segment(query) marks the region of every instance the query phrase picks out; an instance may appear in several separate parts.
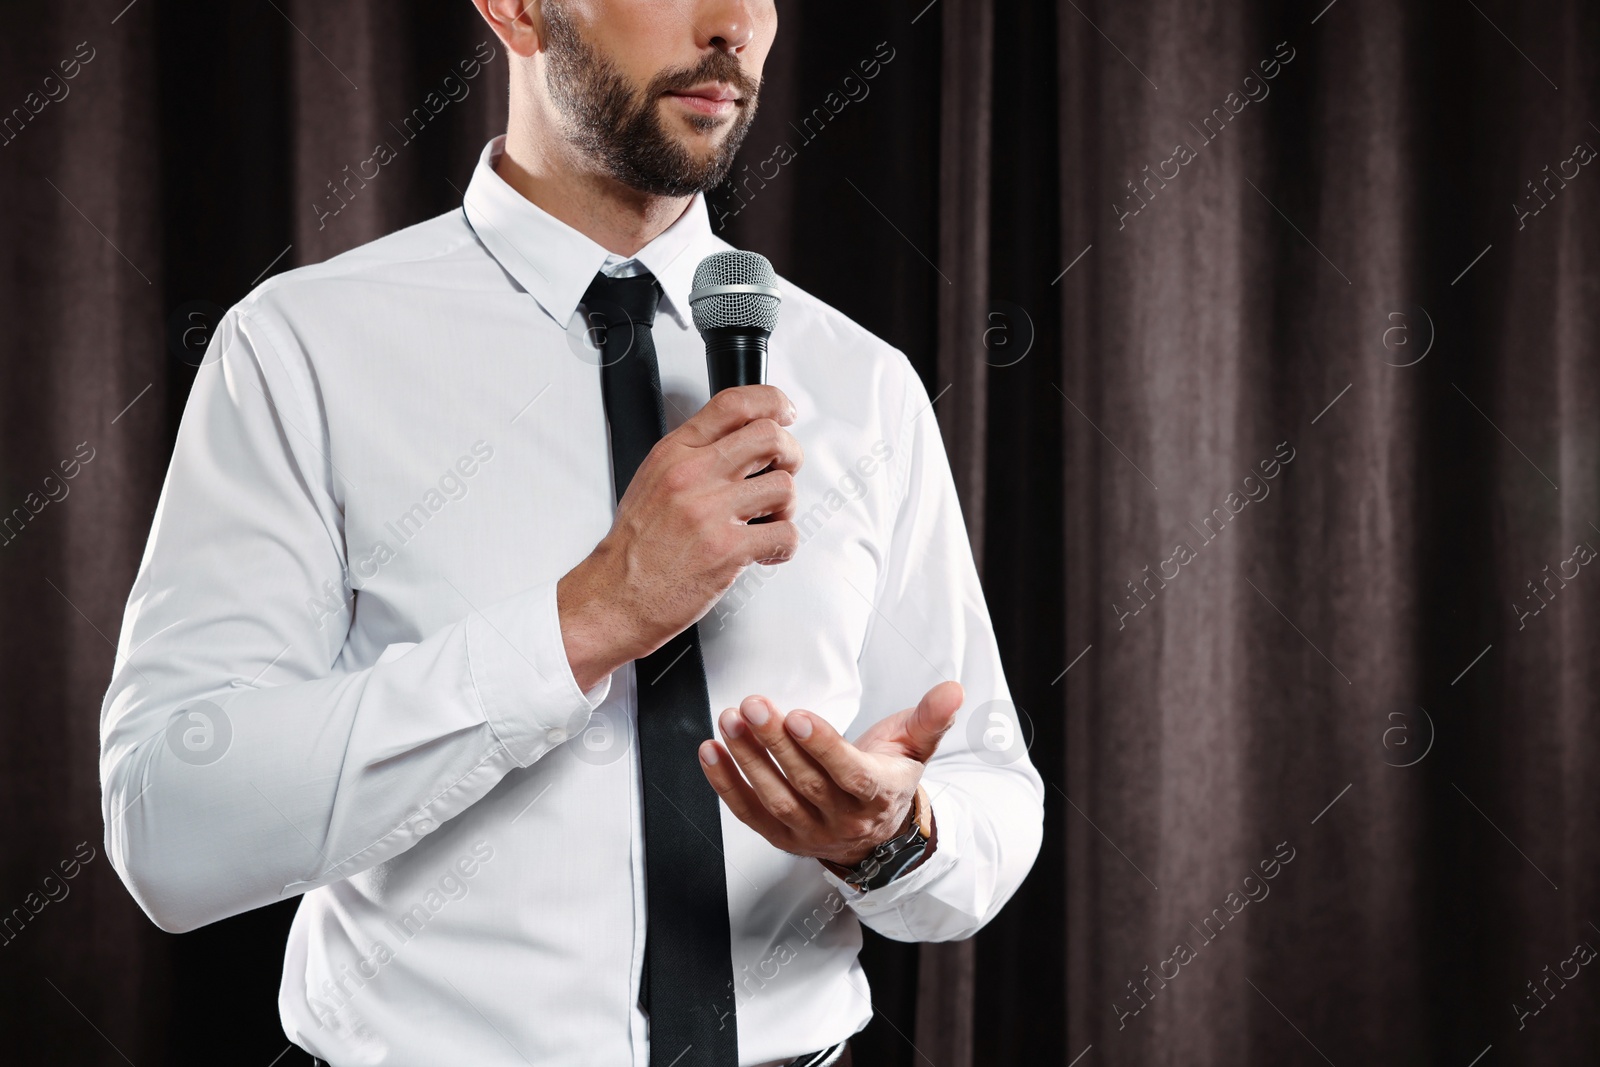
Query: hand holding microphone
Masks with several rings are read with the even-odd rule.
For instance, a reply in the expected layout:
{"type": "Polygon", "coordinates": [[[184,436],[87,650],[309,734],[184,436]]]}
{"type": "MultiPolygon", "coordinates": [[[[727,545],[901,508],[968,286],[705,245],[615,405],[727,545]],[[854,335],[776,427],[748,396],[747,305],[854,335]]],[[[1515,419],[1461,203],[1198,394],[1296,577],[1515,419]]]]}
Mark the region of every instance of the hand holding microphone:
{"type": "Polygon", "coordinates": [[[558,601],[569,660],[579,685],[586,690],[624,662],[642,658],[703,617],[751,563],[777,564],[792,557],[799,543],[794,478],[804,459],[800,444],[786,429],[795,419],[794,406],[780,390],[764,383],[768,337],[776,321],[779,300],[770,264],[756,253],[726,252],[707,257],[697,270],[690,300],[696,324],[705,339],[712,397],[705,407],[661,439],[649,452],[620,500],[612,528],[592,553],[558,583],[558,601]]]}

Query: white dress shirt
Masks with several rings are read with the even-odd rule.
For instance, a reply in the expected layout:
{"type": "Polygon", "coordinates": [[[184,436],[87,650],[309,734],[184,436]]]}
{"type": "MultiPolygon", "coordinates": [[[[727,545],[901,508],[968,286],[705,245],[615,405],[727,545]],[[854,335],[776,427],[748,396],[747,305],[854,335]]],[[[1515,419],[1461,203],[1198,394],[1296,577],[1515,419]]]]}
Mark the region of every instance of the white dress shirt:
{"type": "MultiPolygon", "coordinates": [[[[703,198],[628,262],[526,201],[495,173],[503,137],[486,145],[460,209],[263,283],[224,316],[195,380],[121,630],[115,672],[103,704],[101,770],[108,856],[142,908],[164,930],[180,932],[299,894],[278,1001],[288,1037],[333,1065],[647,1065],[648,1022],[637,1005],[646,924],[634,666],[581,692],[564,657],[555,585],[607,532],[616,511],[597,353],[588,343],[579,301],[600,267],[650,269],[665,290],[654,331],[671,429],[708,400],[704,350],[685,303],[696,263],[729,245],[712,235],[703,198]]],[[[1041,843],[1042,783],[1015,734],[1002,669],[929,397],[904,355],[784,279],[768,379],[794,400],[805,463],[797,478],[802,546],[790,563],[752,568],[700,623],[712,715],[756,692],[821,715],[851,738],[946,678],[964,683],[967,703],[926,771],[939,845],[924,865],[886,887],[858,894],[814,861],[781,852],[722,808],[741,1065],[765,1064],[846,1039],[871,1018],[858,921],[899,941],[966,938],[986,923],[1019,886],[1041,843]]]]}

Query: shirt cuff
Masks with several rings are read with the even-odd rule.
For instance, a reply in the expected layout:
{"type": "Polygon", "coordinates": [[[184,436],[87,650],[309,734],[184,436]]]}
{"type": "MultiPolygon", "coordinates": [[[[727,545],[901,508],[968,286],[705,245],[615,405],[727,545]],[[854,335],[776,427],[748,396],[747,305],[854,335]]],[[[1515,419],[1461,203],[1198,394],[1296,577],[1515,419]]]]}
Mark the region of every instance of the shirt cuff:
{"type": "Polygon", "coordinates": [[[865,920],[876,920],[925,890],[955,865],[966,851],[970,830],[965,820],[965,813],[959,803],[947,802],[942,805],[930,787],[930,799],[937,839],[935,850],[914,869],[879,888],[863,892],[854,888],[824,866],[823,875],[856,913],[865,920]]]}
{"type": "Polygon", "coordinates": [[[567,659],[557,605],[557,582],[550,582],[529,589],[467,616],[466,643],[471,677],[487,722],[516,765],[526,767],[584,729],[592,713],[606,698],[611,684],[609,674],[586,693],[580,689],[567,659]]]}

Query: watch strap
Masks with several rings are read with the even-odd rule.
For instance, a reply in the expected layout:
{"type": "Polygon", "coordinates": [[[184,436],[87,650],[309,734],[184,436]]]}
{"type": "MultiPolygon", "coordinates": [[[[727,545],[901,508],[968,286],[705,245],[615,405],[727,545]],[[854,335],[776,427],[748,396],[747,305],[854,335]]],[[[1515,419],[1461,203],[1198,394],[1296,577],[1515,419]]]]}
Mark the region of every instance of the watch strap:
{"type": "Polygon", "coordinates": [[[900,834],[880,844],[855,868],[844,868],[830,862],[829,866],[849,885],[861,892],[869,892],[887,885],[921,862],[936,843],[936,827],[933,821],[930,800],[923,786],[919,784],[907,820],[909,827],[900,834]]]}

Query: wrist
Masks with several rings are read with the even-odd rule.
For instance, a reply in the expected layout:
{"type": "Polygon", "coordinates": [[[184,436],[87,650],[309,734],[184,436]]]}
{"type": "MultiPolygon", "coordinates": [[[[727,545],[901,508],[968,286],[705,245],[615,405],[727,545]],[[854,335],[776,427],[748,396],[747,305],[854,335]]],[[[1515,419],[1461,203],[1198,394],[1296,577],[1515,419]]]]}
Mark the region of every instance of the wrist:
{"type": "Polygon", "coordinates": [[[914,794],[912,799],[907,805],[905,815],[891,832],[883,835],[880,839],[859,847],[852,852],[837,855],[830,858],[818,857],[820,861],[831,868],[837,868],[836,873],[846,872],[859,866],[881,845],[905,834],[909,831],[916,815],[916,799],[914,794]]]}
{"type": "Polygon", "coordinates": [[[834,874],[859,890],[878,888],[901,877],[920,866],[937,847],[937,830],[932,811],[930,798],[923,787],[919,784],[905,817],[896,832],[870,848],[833,859],[818,857],[819,861],[834,874]]]}
{"type": "Polygon", "coordinates": [[[586,692],[624,664],[649,652],[639,647],[631,620],[616,609],[615,584],[606,577],[607,551],[603,543],[557,582],[557,606],[564,648],[569,666],[580,689],[586,692]]]}

